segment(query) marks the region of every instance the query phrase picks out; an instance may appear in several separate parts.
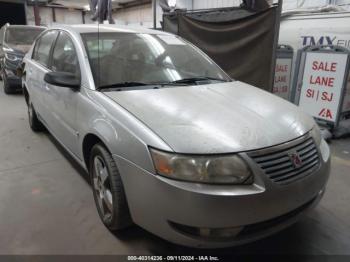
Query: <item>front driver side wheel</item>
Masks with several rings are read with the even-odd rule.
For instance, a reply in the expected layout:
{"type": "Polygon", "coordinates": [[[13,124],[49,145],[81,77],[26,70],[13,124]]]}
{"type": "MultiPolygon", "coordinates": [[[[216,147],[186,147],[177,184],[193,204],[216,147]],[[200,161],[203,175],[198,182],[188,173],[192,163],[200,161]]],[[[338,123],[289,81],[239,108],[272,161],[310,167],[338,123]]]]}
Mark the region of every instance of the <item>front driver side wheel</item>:
{"type": "Polygon", "coordinates": [[[108,150],[101,144],[97,144],[91,149],[90,160],[90,166],[89,168],[95,203],[100,217],[106,227],[110,230],[122,230],[132,225],[132,221],[129,210],[121,178],[115,162],[108,150]]]}
{"type": "Polygon", "coordinates": [[[33,106],[33,105],[29,99],[28,104],[28,114],[29,124],[31,128],[34,132],[39,132],[44,130],[44,126],[43,125],[38,118],[35,110],[33,106]]]}

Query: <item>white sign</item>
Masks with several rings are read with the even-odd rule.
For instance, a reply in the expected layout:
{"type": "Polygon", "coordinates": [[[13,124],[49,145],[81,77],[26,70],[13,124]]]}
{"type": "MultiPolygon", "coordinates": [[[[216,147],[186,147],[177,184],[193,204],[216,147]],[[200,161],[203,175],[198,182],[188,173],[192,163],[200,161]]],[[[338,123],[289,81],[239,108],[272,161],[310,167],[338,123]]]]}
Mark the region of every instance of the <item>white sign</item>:
{"type": "Polygon", "coordinates": [[[349,72],[347,86],[346,90],[344,94],[344,99],[342,112],[349,112],[350,110],[350,74],[349,72]]]}
{"type": "Polygon", "coordinates": [[[306,56],[303,80],[301,87],[299,106],[306,112],[314,117],[335,123],[338,116],[341,98],[345,75],[346,65],[347,67],[348,54],[325,53],[319,52],[315,52],[313,53],[307,53],[306,56]]]}
{"type": "Polygon", "coordinates": [[[276,59],[275,77],[274,84],[273,93],[280,97],[285,99],[288,100],[290,95],[290,86],[291,76],[292,58],[280,58],[276,59]]]}

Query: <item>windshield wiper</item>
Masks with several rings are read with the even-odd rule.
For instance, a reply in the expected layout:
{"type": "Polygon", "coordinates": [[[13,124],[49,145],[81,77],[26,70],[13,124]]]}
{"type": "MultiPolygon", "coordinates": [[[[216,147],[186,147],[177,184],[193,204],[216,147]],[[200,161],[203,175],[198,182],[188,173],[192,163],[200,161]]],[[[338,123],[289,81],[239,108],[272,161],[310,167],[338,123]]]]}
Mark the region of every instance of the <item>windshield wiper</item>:
{"type": "Polygon", "coordinates": [[[150,84],[139,82],[120,82],[122,83],[117,83],[109,85],[106,85],[98,87],[98,90],[108,89],[117,88],[131,87],[142,86],[146,86],[150,84]]]}
{"type": "Polygon", "coordinates": [[[228,81],[223,79],[212,77],[194,77],[192,78],[186,78],[178,80],[171,82],[172,83],[195,83],[200,81],[211,80],[223,82],[228,82],[228,81]]]}
{"type": "Polygon", "coordinates": [[[174,81],[166,82],[155,82],[151,83],[135,82],[125,82],[117,83],[109,85],[100,86],[97,90],[112,89],[119,88],[119,89],[131,87],[144,86],[172,86],[180,86],[188,84],[192,84],[197,82],[200,81],[211,80],[224,82],[228,82],[229,81],[223,79],[211,77],[194,77],[192,78],[187,78],[174,81]]]}
{"type": "Polygon", "coordinates": [[[149,84],[151,85],[169,86],[185,86],[189,84],[195,84],[196,82],[210,80],[224,82],[228,82],[228,80],[220,79],[221,78],[207,77],[195,77],[191,78],[187,78],[173,81],[165,82],[154,82],[149,84]]]}

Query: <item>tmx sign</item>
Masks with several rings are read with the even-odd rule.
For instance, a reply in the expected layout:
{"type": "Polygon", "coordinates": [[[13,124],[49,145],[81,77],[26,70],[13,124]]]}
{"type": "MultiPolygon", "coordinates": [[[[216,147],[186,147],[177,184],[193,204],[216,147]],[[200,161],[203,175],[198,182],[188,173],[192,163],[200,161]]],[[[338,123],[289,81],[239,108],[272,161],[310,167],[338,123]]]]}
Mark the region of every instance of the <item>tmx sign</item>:
{"type": "Polygon", "coordinates": [[[301,36],[302,42],[302,46],[306,46],[325,45],[334,45],[350,48],[350,39],[347,39],[349,40],[339,38],[336,36],[323,36],[319,37],[311,36],[301,36]]]}

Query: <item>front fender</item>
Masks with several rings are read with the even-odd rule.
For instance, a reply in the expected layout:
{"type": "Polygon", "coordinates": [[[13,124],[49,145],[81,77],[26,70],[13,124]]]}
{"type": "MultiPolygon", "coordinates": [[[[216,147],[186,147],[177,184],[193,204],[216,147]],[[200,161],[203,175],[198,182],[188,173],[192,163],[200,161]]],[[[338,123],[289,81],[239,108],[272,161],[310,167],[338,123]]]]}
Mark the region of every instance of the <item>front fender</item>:
{"type": "Polygon", "coordinates": [[[97,136],[104,144],[110,152],[111,154],[125,159],[146,170],[150,172],[154,171],[151,157],[149,153],[148,146],[141,140],[127,130],[123,127],[116,124],[106,119],[97,119],[90,124],[89,133],[86,134],[85,137],[90,134],[97,136]]]}
{"type": "Polygon", "coordinates": [[[92,134],[98,137],[105,145],[112,154],[127,160],[133,163],[141,168],[150,172],[154,172],[153,162],[150,155],[148,146],[151,146],[169,151],[171,150],[155,133],[127,111],[102,93],[95,91],[85,89],[86,94],[85,99],[81,100],[78,111],[78,116],[82,138],[82,144],[86,135],[92,134]]]}

